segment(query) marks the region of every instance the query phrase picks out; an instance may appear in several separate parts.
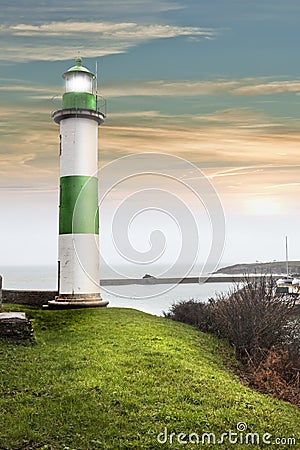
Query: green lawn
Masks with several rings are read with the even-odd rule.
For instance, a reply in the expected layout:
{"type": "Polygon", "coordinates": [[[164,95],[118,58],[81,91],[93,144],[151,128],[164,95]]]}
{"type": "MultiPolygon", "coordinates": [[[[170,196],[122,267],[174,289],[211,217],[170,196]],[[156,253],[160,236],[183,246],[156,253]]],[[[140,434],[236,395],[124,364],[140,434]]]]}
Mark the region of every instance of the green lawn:
{"type": "MultiPolygon", "coordinates": [[[[274,445],[275,438],[297,438],[297,444],[291,448],[300,448],[299,432],[300,412],[298,408],[259,394],[241,385],[236,376],[229,372],[223,362],[225,357],[235,360],[226,345],[211,336],[200,333],[189,326],[153,316],[132,309],[96,309],[65,311],[50,311],[20,306],[5,306],[5,310],[25,310],[33,322],[37,344],[27,346],[10,344],[0,341],[0,396],[0,450],[22,450],[37,449],[60,450],[174,449],[217,448],[223,449],[266,448],[288,448],[288,445],[274,445]],[[206,444],[178,444],[178,433],[197,433],[201,441],[203,432],[215,433],[217,441],[223,432],[235,431],[238,422],[245,422],[249,433],[257,432],[261,441],[263,433],[270,433],[272,437],[267,437],[273,444],[248,445],[244,444],[206,444]],[[159,444],[156,436],[166,429],[177,434],[165,444],[159,444]]],[[[192,435],[179,439],[196,441],[197,437],[192,435]]],[[[245,439],[246,433],[238,437],[245,439]]]]}

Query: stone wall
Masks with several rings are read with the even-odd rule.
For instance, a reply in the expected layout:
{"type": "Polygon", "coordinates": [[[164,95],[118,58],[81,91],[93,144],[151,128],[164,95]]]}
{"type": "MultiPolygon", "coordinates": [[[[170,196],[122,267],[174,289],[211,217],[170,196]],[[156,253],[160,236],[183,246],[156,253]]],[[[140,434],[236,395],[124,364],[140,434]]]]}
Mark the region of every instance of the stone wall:
{"type": "Polygon", "coordinates": [[[11,341],[20,343],[26,341],[32,341],[34,338],[34,333],[31,321],[27,318],[25,313],[21,312],[5,312],[0,314],[0,338],[11,341]]]}
{"type": "Polygon", "coordinates": [[[55,296],[58,295],[58,291],[48,291],[26,290],[10,290],[2,289],[2,299],[3,303],[21,304],[37,306],[41,306],[45,304],[50,300],[54,300],[55,296]]]}
{"type": "Polygon", "coordinates": [[[2,277],[0,274],[0,312],[2,308],[2,277]]]}

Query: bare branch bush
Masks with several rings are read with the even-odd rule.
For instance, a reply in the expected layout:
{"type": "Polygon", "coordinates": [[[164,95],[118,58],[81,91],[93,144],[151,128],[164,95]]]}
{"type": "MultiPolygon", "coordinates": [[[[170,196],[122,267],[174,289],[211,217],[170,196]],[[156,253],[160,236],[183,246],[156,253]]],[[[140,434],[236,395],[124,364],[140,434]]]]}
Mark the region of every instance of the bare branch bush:
{"type": "Polygon", "coordinates": [[[204,303],[193,300],[183,301],[173,305],[168,312],[164,314],[166,318],[192,325],[201,331],[210,333],[227,340],[235,349],[238,360],[242,362],[244,369],[244,373],[250,385],[261,391],[265,392],[295,404],[300,404],[300,321],[295,312],[295,300],[290,296],[281,296],[275,295],[275,281],[272,277],[264,276],[252,278],[245,275],[242,283],[235,284],[232,290],[226,294],[222,293],[204,303]]]}

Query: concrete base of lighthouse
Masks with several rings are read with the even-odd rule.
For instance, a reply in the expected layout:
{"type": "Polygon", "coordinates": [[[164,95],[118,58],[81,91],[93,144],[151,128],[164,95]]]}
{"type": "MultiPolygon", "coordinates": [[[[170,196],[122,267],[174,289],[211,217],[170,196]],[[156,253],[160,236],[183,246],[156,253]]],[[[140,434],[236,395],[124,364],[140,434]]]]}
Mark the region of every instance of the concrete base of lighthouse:
{"type": "Polygon", "coordinates": [[[66,309],[87,308],[106,307],[110,302],[106,300],[103,300],[100,296],[88,294],[89,295],[72,295],[67,294],[63,295],[58,295],[55,299],[48,302],[48,308],[53,309],[66,309]]]}

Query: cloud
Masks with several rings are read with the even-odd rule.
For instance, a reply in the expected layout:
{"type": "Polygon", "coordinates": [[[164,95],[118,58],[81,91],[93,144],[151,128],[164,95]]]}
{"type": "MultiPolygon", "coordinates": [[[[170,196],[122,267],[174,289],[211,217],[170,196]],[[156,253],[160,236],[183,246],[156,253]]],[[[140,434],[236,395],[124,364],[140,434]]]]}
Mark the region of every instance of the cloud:
{"type": "MultiPolygon", "coordinates": [[[[239,210],[241,199],[266,192],[277,197],[286,207],[289,202],[295,202],[300,193],[298,182],[300,166],[299,145],[300,131],[285,135],[273,132],[269,133],[267,129],[262,130],[239,128],[232,123],[223,124],[219,123],[212,125],[195,128],[191,128],[188,121],[179,127],[173,124],[167,127],[162,118],[160,122],[150,122],[148,126],[138,121],[131,125],[116,126],[105,125],[100,132],[100,159],[101,165],[112,160],[132,153],[153,152],[169,153],[183,158],[198,166],[211,181],[224,202],[228,211],[239,210]],[[279,183],[287,185],[283,191],[271,187],[279,183]],[[286,156],[279,154],[284,144],[286,156]]],[[[175,176],[187,181],[199,175],[191,174],[174,173],[175,176]]]]}
{"type": "MultiPolygon", "coordinates": [[[[221,110],[217,110],[211,113],[196,114],[181,112],[179,107],[175,112],[170,109],[169,113],[156,110],[145,111],[141,110],[128,112],[125,110],[115,113],[108,112],[106,123],[109,125],[128,126],[137,127],[144,125],[152,127],[189,129],[191,133],[196,133],[200,128],[202,131],[214,129],[215,131],[228,129],[234,135],[242,132],[253,137],[272,134],[277,135],[287,136],[287,140],[291,134],[300,132],[300,126],[299,121],[288,118],[281,117],[277,117],[256,111],[250,108],[236,108],[221,110]]],[[[278,149],[278,155],[284,156],[286,154],[282,150],[278,149]]],[[[108,103],[110,111],[110,99],[108,95],[108,103]]],[[[163,106],[165,112],[166,110],[166,101],[163,106]]],[[[157,99],[157,108],[161,104],[157,99]]],[[[144,105],[141,101],[140,106],[144,105]]]]}
{"type": "Polygon", "coordinates": [[[253,96],[268,95],[272,94],[293,93],[300,93],[300,80],[289,80],[287,81],[274,81],[266,83],[255,83],[238,87],[233,89],[232,92],[237,95],[253,96]]]}
{"type": "MultiPolygon", "coordinates": [[[[7,92],[14,93],[22,93],[25,97],[27,101],[28,98],[28,94],[37,98],[50,98],[57,95],[58,91],[57,87],[49,86],[26,85],[18,84],[13,85],[9,84],[0,86],[0,92],[7,93],[7,92]]],[[[19,102],[20,101],[20,97],[18,97],[19,102]]]]}
{"type": "Polygon", "coordinates": [[[106,37],[112,38],[116,33],[116,38],[122,40],[141,39],[143,40],[161,38],[166,38],[178,36],[188,36],[192,35],[199,36],[214,36],[217,32],[210,28],[188,27],[183,27],[157,24],[149,25],[142,25],[135,23],[125,22],[121,23],[103,22],[53,22],[40,25],[20,24],[10,26],[6,28],[3,27],[1,31],[8,34],[16,36],[30,36],[47,37],[54,36],[65,37],[69,36],[76,37],[79,33],[91,35],[98,34],[105,38],[106,37]]]}
{"type": "Polygon", "coordinates": [[[100,87],[104,96],[111,97],[134,96],[184,96],[207,95],[213,95],[228,92],[240,86],[240,80],[234,80],[218,79],[210,81],[194,80],[196,81],[188,80],[183,81],[167,80],[145,81],[126,82],[128,83],[105,84],[100,87]]]}
{"type": "Polygon", "coordinates": [[[14,24],[16,21],[16,17],[22,17],[23,23],[31,23],[33,15],[36,23],[43,23],[45,19],[49,21],[60,20],[67,20],[71,21],[80,20],[88,20],[92,17],[96,20],[114,20],[118,15],[125,20],[132,20],[133,17],[152,17],[162,13],[184,9],[186,6],[174,1],[164,0],[133,0],[100,0],[64,0],[53,0],[46,2],[39,2],[38,6],[36,0],[10,0],[5,7],[5,22],[14,24]]]}
{"type": "Polygon", "coordinates": [[[106,84],[101,87],[106,95],[111,97],[132,96],[153,96],[157,95],[164,96],[184,96],[207,95],[215,95],[224,94],[244,96],[259,96],[290,93],[300,93],[300,81],[297,80],[271,81],[266,82],[264,78],[248,78],[232,79],[221,78],[210,80],[185,80],[181,81],[175,80],[164,80],[128,82],[115,84],[106,84]]]}
{"type": "Polygon", "coordinates": [[[136,119],[137,118],[141,119],[142,118],[152,118],[150,119],[157,118],[161,118],[161,114],[157,111],[151,110],[153,111],[137,111],[127,112],[129,111],[114,113],[110,113],[109,116],[110,119],[122,119],[125,117],[130,119],[132,118],[136,119]]]}
{"type": "MultiPolygon", "coordinates": [[[[141,110],[121,111],[117,109],[115,113],[110,114],[104,125],[99,131],[99,152],[101,164],[135,152],[156,152],[169,153],[185,158],[199,166],[212,180],[218,190],[224,194],[232,192],[243,193],[251,193],[260,192],[269,186],[270,192],[275,184],[286,184],[285,191],[292,195],[297,188],[300,163],[299,148],[300,130],[276,119],[246,108],[227,109],[208,114],[181,114],[171,115],[163,114],[158,110],[143,110],[141,105],[141,110]]],[[[59,176],[59,159],[58,155],[59,129],[50,118],[51,106],[45,102],[28,102],[17,105],[10,103],[0,105],[0,133],[1,141],[0,158],[1,186],[28,185],[35,185],[42,189],[55,185],[59,176]]],[[[28,86],[24,85],[26,95],[28,86]]],[[[38,88],[36,95],[41,94],[38,88]]]]}
{"type": "Polygon", "coordinates": [[[132,22],[64,22],[58,21],[38,25],[30,24],[17,24],[6,26],[2,25],[0,32],[2,39],[2,45],[0,51],[0,60],[13,60],[19,62],[37,60],[45,60],[45,61],[70,59],[74,57],[74,50],[84,48],[85,57],[94,57],[126,52],[130,48],[151,40],[172,38],[182,36],[215,37],[219,31],[210,28],[192,27],[182,27],[173,25],[157,24],[144,25],[132,22]]]}
{"type": "Polygon", "coordinates": [[[35,183],[39,186],[48,186],[49,183],[53,183],[58,166],[58,138],[56,126],[52,123],[48,109],[40,106],[27,105],[6,105],[2,104],[0,108],[0,139],[1,137],[0,160],[1,186],[9,186],[17,184],[26,185],[35,183]]]}
{"type": "MultiPolygon", "coordinates": [[[[124,97],[153,96],[162,97],[192,97],[205,95],[206,96],[230,95],[249,96],[260,96],[290,93],[300,93],[300,81],[294,80],[264,82],[264,78],[248,78],[234,79],[218,78],[210,80],[152,80],[120,81],[113,83],[104,83],[99,85],[101,93],[105,98],[124,97]]],[[[4,93],[9,91],[14,92],[18,91],[26,94],[30,94],[36,98],[48,98],[58,94],[58,86],[31,84],[22,80],[3,79],[0,89],[4,93]]],[[[214,118],[210,115],[202,116],[204,120],[209,120],[226,121],[235,113],[236,119],[240,120],[251,119],[252,114],[250,110],[237,108],[236,110],[228,109],[218,113],[214,118]]],[[[99,53],[95,49],[95,54],[99,53]]],[[[197,115],[193,117],[197,120],[197,115]]],[[[74,53],[72,49],[72,57],[74,53]]]]}
{"type": "Polygon", "coordinates": [[[287,183],[275,184],[264,187],[267,189],[270,189],[285,188],[297,186],[300,186],[300,184],[299,182],[295,182],[291,183],[285,182],[287,183]]]}

